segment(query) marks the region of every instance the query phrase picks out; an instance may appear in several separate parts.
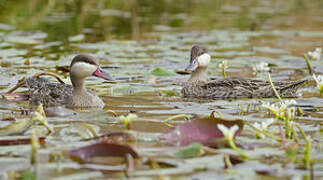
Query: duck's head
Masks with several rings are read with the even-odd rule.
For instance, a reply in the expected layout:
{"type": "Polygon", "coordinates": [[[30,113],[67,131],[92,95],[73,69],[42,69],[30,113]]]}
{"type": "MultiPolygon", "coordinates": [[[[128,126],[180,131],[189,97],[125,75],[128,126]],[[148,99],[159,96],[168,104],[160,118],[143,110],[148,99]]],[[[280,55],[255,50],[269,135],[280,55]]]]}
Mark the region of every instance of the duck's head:
{"type": "Polygon", "coordinates": [[[113,78],[108,74],[103,71],[102,70],[99,65],[99,60],[91,56],[87,55],[78,55],[74,57],[70,65],[70,74],[71,78],[79,79],[83,79],[89,76],[94,76],[107,80],[113,80],[113,78]]]}
{"type": "Polygon", "coordinates": [[[191,49],[191,53],[190,62],[189,66],[184,70],[187,71],[191,71],[193,72],[197,70],[195,69],[202,68],[207,68],[208,65],[210,61],[211,57],[208,53],[206,48],[202,46],[196,45],[194,45],[191,49]]]}

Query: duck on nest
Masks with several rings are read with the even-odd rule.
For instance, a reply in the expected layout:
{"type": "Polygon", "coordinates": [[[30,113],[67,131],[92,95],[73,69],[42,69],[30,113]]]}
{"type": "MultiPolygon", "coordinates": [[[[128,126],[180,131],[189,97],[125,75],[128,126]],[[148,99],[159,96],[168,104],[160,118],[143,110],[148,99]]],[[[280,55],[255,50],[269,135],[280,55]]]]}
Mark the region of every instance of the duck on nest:
{"type": "Polygon", "coordinates": [[[103,101],[100,98],[85,87],[85,79],[90,76],[95,76],[107,80],[112,80],[111,76],[101,70],[99,66],[99,60],[91,56],[87,55],[76,55],[73,59],[70,65],[70,77],[72,85],[57,83],[50,82],[46,79],[42,78],[32,77],[26,79],[26,83],[29,90],[29,100],[31,104],[43,104],[44,107],[48,107],[59,106],[65,105],[66,107],[76,109],[81,108],[103,108],[105,105],[103,101]]]}
{"type": "MultiPolygon", "coordinates": [[[[222,99],[247,98],[264,98],[275,97],[275,93],[269,81],[255,80],[251,79],[235,78],[229,78],[219,79],[207,81],[207,68],[211,59],[211,57],[208,53],[206,48],[202,46],[194,45],[191,50],[190,65],[184,70],[192,72],[191,76],[182,89],[182,93],[183,97],[192,98],[222,99]]],[[[281,97],[296,97],[297,91],[308,80],[301,80],[294,82],[273,82],[273,84],[276,89],[281,97]]]]}

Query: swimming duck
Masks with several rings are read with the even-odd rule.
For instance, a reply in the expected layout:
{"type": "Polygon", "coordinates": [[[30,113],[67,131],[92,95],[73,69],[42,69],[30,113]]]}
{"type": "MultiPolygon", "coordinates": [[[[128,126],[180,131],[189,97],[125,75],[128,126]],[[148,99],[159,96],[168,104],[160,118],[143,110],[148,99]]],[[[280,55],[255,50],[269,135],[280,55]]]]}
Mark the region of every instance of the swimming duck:
{"type": "Polygon", "coordinates": [[[29,100],[31,104],[41,104],[45,107],[58,106],[64,105],[69,108],[103,108],[105,105],[103,101],[96,95],[87,89],[84,84],[85,79],[90,76],[95,76],[107,80],[112,80],[111,76],[107,73],[103,72],[99,66],[99,60],[91,56],[87,55],[76,55],[73,59],[70,65],[70,77],[72,85],[49,82],[47,79],[41,78],[31,77],[26,79],[26,83],[29,90],[29,100]]]}
{"type": "MultiPolygon", "coordinates": [[[[233,78],[216,79],[216,80],[207,81],[207,76],[206,74],[208,65],[211,59],[211,57],[208,53],[207,49],[204,46],[194,45],[191,50],[190,65],[184,70],[192,72],[191,76],[188,80],[184,85],[181,92],[182,92],[183,97],[194,98],[222,99],[232,98],[262,98],[275,97],[275,94],[271,86],[269,81],[255,80],[251,79],[233,78]]],[[[281,97],[295,97],[297,90],[308,80],[302,80],[295,82],[273,82],[274,85],[281,97]]]]}

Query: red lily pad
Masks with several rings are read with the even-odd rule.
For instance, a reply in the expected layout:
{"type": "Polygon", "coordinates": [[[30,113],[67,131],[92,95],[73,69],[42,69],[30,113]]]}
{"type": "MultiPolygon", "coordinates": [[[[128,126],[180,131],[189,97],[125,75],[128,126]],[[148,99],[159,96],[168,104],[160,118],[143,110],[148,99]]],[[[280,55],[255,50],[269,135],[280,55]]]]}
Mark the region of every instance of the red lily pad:
{"type": "MultiPolygon", "coordinates": [[[[4,138],[0,138],[0,146],[16,145],[29,144],[31,143],[31,139],[28,137],[6,137],[3,139],[4,138]]],[[[47,138],[43,137],[39,137],[39,143],[41,144],[45,144],[45,139],[47,138]]]]}
{"type": "Polygon", "coordinates": [[[74,150],[70,151],[69,154],[72,159],[81,163],[87,163],[91,162],[91,159],[95,157],[122,157],[126,158],[129,154],[134,158],[138,158],[139,157],[136,151],[134,151],[131,147],[123,145],[110,143],[103,142],[99,142],[101,143],[98,143],[87,146],[74,150]]]}
{"type": "Polygon", "coordinates": [[[243,128],[243,120],[227,120],[220,118],[216,118],[213,111],[210,116],[205,118],[195,119],[190,122],[185,123],[177,126],[173,128],[161,136],[160,139],[164,140],[169,143],[178,143],[183,146],[196,142],[201,143],[205,145],[210,145],[214,144],[213,140],[224,138],[222,132],[218,129],[217,125],[222,124],[229,128],[232,126],[237,125],[239,128],[235,134],[234,137],[240,134],[243,128]]]}

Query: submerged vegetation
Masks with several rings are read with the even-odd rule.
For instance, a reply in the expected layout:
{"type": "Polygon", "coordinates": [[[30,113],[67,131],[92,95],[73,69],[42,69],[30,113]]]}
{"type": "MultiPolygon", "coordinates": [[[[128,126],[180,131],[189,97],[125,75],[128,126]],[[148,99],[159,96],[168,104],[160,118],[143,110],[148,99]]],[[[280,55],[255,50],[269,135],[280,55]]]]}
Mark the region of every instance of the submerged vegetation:
{"type": "Polygon", "coordinates": [[[108,178],[163,179],[319,179],[323,177],[322,164],[323,80],[322,45],[323,39],[322,4],[321,0],[268,0],[223,1],[219,0],[166,0],[154,1],[140,0],[96,1],[74,0],[65,1],[49,0],[0,0],[0,92],[0,179],[103,179],[108,178]],[[263,99],[221,99],[213,101],[203,99],[182,99],[179,91],[188,77],[184,68],[190,57],[189,50],[195,43],[207,46],[212,59],[208,71],[210,79],[230,77],[248,78],[275,81],[294,81],[307,79],[310,83],[302,88],[298,97],[282,99],[272,83],[272,87],[276,92],[277,98],[263,99]],[[50,81],[70,84],[68,64],[76,54],[90,54],[99,59],[103,69],[114,76],[115,82],[105,81],[91,78],[87,79],[87,87],[104,100],[106,107],[100,111],[87,110],[74,112],[69,110],[45,108],[40,105],[34,107],[27,102],[28,96],[25,82],[26,77],[48,75],[50,81]]]}

